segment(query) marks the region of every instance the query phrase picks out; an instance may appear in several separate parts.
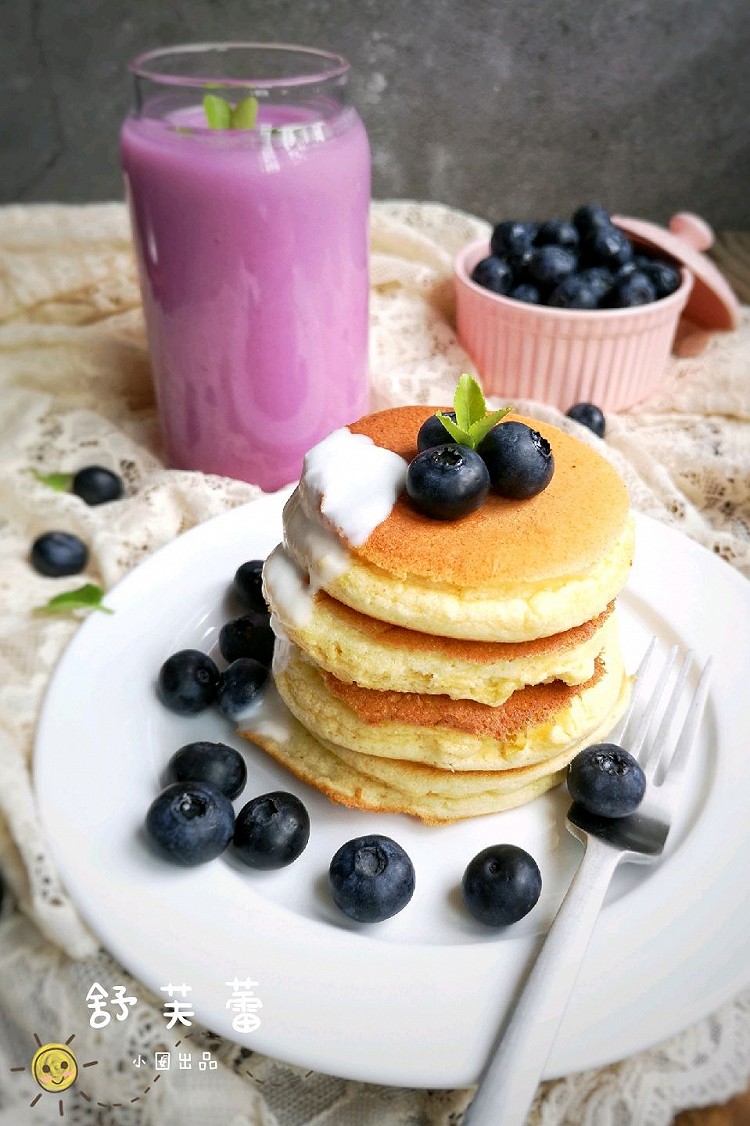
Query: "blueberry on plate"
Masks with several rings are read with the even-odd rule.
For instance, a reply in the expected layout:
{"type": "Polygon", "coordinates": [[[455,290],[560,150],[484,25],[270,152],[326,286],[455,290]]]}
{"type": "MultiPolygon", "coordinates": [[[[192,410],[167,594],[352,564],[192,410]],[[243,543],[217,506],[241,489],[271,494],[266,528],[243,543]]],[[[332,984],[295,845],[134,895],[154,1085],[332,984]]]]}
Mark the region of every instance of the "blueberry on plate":
{"type": "Polygon", "coordinates": [[[584,239],[582,245],[582,255],[585,265],[598,266],[603,266],[616,271],[633,257],[633,249],[629,239],[620,229],[611,224],[607,226],[595,227],[584,239]]]}
{"type": "Polygon", "coordinates": [[[246,614],[225,624],[221,629],[219,635],[219,649],[225,660],[230,663],[242,657],[250,657],[263,664],[270,666],[272,660],[275,638],[270,622],[270,614],[251,611],[246,614]]]}
{"type": "Polygon", "coordinates": [[[550,288],[559,285],[567,276],[575,271],[577,264],[577,256],[573,250],[557,245],[545,245],[535,249],[531,256],[525,269],[528,280],[542,287],[550,288]]]}
{"type": "MultiPolygon", "coordinates": [[[[455,442],[436,414],[432,414],[421,426],[417,435],[417,448],[421,452],[439,445],[449,444],[455,442]]],[[[445,413],[454,423],[456,423],[456,411],[446,411],[445,413]]]]}
{"type": "Polygon", "coordinates": [[[262,572],[265,560],[255,559],[243,563],[236,571],[233,582],[233,589],[243,603],[251,610],[262,613],[267,613],[269,609],[263,594],[262,583],[262,572]]]}
{"type": "Polygon", "coordinates": [[[146,830],[149,838],[163,856],[176,863],[185,866],[198,865],[214,859],[227,848],[234,830],[234,814],[231,802],[220,790],[204,782],[175,782],[164,789],[151,804],[146,817],[146,830]]]}
{"type": "Polygon", "coordinates": [[[123,494],[123,481],[118,475],[107,469],[99,466],[89,466],[81,469],[74,475],[71,486],[72,492],[81,498],[90,507],[120,499],[123,494]]]}
{"type": "Polygon", "coordinates": [[[490,241],[490,249],[493,256],[501,257],[523,253],[532,244],[538,225],[532,222],[507,220],[494,225],[490,241]]]}
{"type": "Polygon", "coordinates": [[[643,271],[635,271],[615,282],[606,299],[607,306],[613,308],[629,308],[649,304],[656,300],[656,290],[651,281],[643,271]]]}
{"type": "Polygon", "coordinates": [[[219,680],[219,671],[213,660],[203,652],[193,649],[185,649],[175,653],[164,662],[159,672],[157,682],[157,691],[161,701],[171,710],[181,715],[196,714],[210,706],[215,699],[219,680]]]}
{"type": "Polygon", "coordinates": [[[599,303],[599,297],[595,289],[588,284],[585,278],[575,273],[569,275],[553,290],[548,299],[548,305],[554,307],[589,310],[597,308],[599,303]]]}
{"type": "Polygon", "coordinates": [[[540,225],[534,240],[536,246],[557,245],[576,251],[579,245],[580,238],[579,233],[574,224],[566,220],[556,219],[550,219],[540,225]]]}
{"type": "Polygon", "coordinates": [[[88,548],[76,534],[59,531],[50,531],[42,534],[33,542],[30,555],[30,561],[36,572],[49,577],[61,577],[80,573],[84,568],[88,560],[88,548]]]}
{"type": "Polygon", "coordinates": [[[461,444],[445,444],[430,448],[417,455],[408,466],[406,478],[406,491],[415,508],[422,513],[433,518],[448,520],[458,519],[477,509],[485,500],[490,484],[490,476],[484,462],[478,453],[461,444]]]}
{"type": "Polygon", "coordinates": [[[304,805],[293,793],[275,791],[254,798],[243,807],[236,818],[233,840],[234,847],[239,858],[250,867],[269,870],[287,866],[299,857],[307,845],[310,833],[310,817],[304,805]]]}
{"type": "Polygon", "coordinates": [[[269,670],[267,666],[252,658],[237,658],[220,674],[216,692],[216,702],[223,715],[229,719],[238,720],[242,718],[244,713],[257,702],[268,678],[269,670]]]}
{"type": "Polygon", "coordinates": [[[572,217],[573,223],[582,237],[599,228],[612,226],[609,212],[600,204],[585,204],[577,208],[572,217]]]}
{"type": "Polygon", "coordinates": [[[513,499],[527,499],[540,493],[551,481],[554,471],[554,459],[549,442],[538,432],[523,423],[513,420],[502,422],[495,426],[480,443],[477,451],[487,466],[492,486],[502,496],[513,499]]]}
{"type": "Polygon", "coordinates": [[[197,741],[185,745],[173,754],[168,763],[166,776],[170,782],[205,782],[215,787],[231,800],[239,796],[245,786],[247,778],[247,770],[243,756],[235,749],[223,743],[197,741]]]}
{"type": "Polygon", "coordinates": [[[513,283],[513,271],[510,265],[504,260],[496,256],[488,256],[480,261],[474,268],[471,274],[471,280],[482,287],[501,295],[507,294],[513,283]]]}
{"type": "Polygon", "coordinates": [[[600,438],[605,437],[606,419],[600,408],[594,404],[587,402],[579,402],[568,409],[566,415],[580,424],[585,426],[600,438]]]}
{"type": "Polygon", "coordinates": [[[602,743],[593,745],[578,753],[569,765],[567,780],[568,789],[572,799],[592,814],[609,818],[617,818],[629,815],[637,809],[645,793],[646,781],[643,771],[636,759],[617,744],[602,743]]]}
{"type": "Polygon", "coordinates": [[[400,912],[412,898],[415,886],[415,872],[410,858],[400,845],[387,836],[372,834],[352,839],[342,845],[331,860],[329,871],[329,884],[334,901],[343,913],[357,922],[370,923],[382,921],[400,912]]]}
{"type": "Polygon", "coordinates": [[[508,295],[510,298],[530,304],[542,304],[542,294],[540,288],[529,283],[522,282],[511,290],[508,295]]]}
{"type": "Polygon", "coordinates": [[[518,846],[510,844],[500,844],[487,847],[475,856],[467,866],[462,881],[462,891],[465,904],[470,913],[479,921],[490,926],[505,926],[515,923],[529,913],[539,900],[542,886],[541,874],[537,864],[528,852],[518,846]]]}

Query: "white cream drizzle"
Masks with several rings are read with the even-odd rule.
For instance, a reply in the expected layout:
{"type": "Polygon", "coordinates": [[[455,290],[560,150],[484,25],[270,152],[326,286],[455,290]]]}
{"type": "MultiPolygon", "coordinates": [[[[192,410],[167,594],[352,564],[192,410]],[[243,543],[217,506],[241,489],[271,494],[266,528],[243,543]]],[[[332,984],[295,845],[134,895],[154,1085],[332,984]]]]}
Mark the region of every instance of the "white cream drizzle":
{"type": "Polygon", "coordinates": [[[312,494],[318,501],[317,507],[329,523],[333,525],[348,543],[355,547],[364,544],[376,526],[388,517],[398,495],[404,487],[408,463],[396,453],[378,446],[367,435],[355,434],[345,427],[336,430],[309,451],[304,460],[301,486],[306,495],[312,494]]]}
{"type": "Polygon", "coordinates": [[[397,454],[377,446],[369,437],[340,428],[310,450],[306,456],[301,481],[284,508],[284,541],[268,557],[264,570],[264,584],[275,612],[271,623],[278,636],[284,637],[284,623],[301,628],[312,615],[314,593],[344,573],[349,568],[350,554],[347,545],[360,546],[380,523],[388,517],[405,482],[407,462],[397,454]]]}

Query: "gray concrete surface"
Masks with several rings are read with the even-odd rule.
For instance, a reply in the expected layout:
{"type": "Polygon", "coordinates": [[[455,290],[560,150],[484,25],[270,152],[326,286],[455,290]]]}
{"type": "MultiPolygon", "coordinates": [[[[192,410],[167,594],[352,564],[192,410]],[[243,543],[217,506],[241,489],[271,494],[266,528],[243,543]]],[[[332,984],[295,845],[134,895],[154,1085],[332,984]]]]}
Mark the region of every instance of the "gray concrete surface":
{"type": "Polygon", "coordinates": [[[583,200],[600,200],[612,209],[662,221],[679,208],[699,211],[718,229],[750,227],[750,167],[748,77],[750,7],[745,0],[514,0],[178,0],[2,0],[0,51],[0,197],[4,201],[83,201],[121,197],[116,131],[132,95],[125,62],[144,48],[176,42],[225,39],[298,42],[341,51],[354,65],[354,99],[367,126],[374,152],[374,196],[440,200],[489,219],[565,215],[583,200]]]}

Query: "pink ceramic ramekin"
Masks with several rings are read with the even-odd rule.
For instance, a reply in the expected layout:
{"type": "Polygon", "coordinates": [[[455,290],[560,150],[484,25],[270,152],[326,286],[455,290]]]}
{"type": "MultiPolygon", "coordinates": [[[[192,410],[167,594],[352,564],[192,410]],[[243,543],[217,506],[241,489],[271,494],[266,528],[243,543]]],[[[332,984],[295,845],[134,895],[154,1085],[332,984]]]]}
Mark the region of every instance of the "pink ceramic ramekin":
{"type": "Polygon", "coordinates": [[[489,254],[488,242],[484,238],[465,247],[456,257],[454,273],[457,305],[457,327],[459,339],[477,367],[486,394],[543,401],[565,411],[576,402],[592,402],[604,410],[622,410],[654,394],[662,382],[678,323],[694,282],[691,273],[683,267],[681,285],[673,294],[647,305],[624,309],[576,310],[531,305],[492,293],[471,281],[470,274],[478,262],[489,254]]]}

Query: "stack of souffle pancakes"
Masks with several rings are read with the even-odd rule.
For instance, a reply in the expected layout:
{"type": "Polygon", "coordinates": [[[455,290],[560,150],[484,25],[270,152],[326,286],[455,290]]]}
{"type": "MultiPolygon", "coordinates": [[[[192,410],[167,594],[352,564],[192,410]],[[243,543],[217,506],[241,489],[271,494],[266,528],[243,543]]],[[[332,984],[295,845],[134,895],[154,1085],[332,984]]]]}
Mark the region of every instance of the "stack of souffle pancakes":
{"type": "MultiPolygon", "coordinates": [[[[549,441],[556,464],[552,480],[542,492],[527,500],[509,500],[491,492],[481,508],[457,521],[436,520],[417,512],[404,491],[363,543],[354,544],[321,513],[326,497],[315,494],[304,475],[284,510],[284,539],[267,563],[263,581],[278,636],[273,674],[277,690],[294,718],[283,730],[243,732],[296,775],[350,808],[408,813],[428,823],[448,822],[522,805],[557,784],[576,751],[608,734],[626,704],[630,688],[619,648],[615,604],[633,562],[633,524],[626,487],[614,468],[592,448],[554,427],[526,419],[549,441]],[[319,543],[334,536],[341,561],[334,567],[321,566],[319,543]]],[[[417,431],[435,407],[403,407],[368,415],[348,429],[409,461],[417,454],[417,431]]]]}

